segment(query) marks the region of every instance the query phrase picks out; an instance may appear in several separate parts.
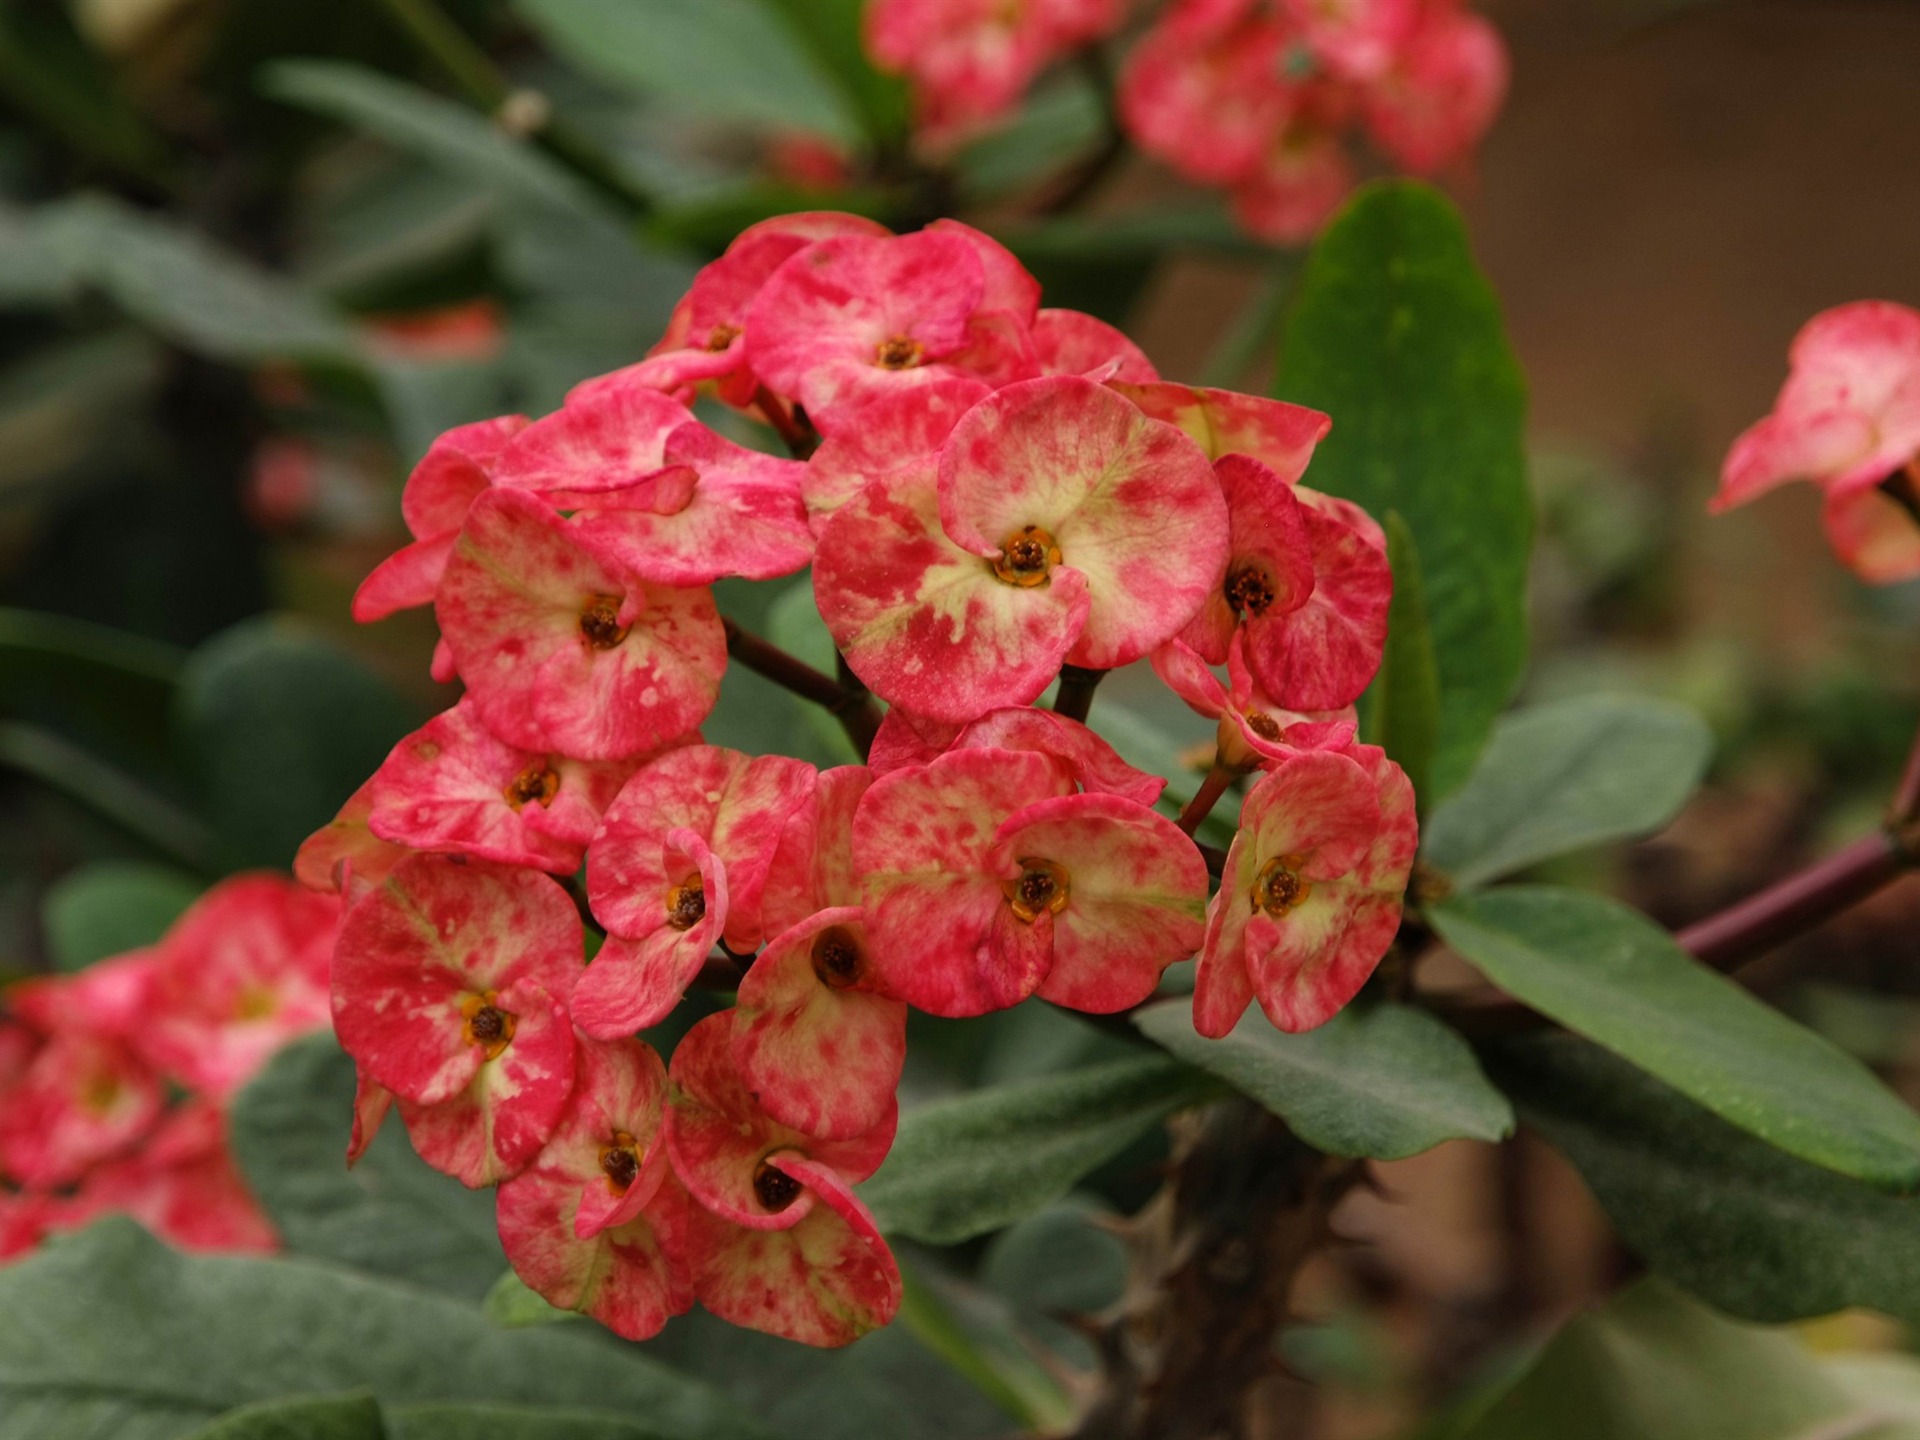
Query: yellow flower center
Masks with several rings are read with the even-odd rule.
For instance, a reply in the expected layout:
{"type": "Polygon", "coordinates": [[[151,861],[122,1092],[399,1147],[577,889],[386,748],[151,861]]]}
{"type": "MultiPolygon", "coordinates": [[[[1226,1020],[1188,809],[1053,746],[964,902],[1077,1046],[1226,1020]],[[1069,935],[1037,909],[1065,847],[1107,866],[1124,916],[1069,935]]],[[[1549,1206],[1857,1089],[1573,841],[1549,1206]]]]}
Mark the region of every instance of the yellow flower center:
{"type": "Polygon", "coordinates": [[[1311,883],[1299,875],[1299,867],[1304,863],[1301,857],[1289,855],[1270,860],[1262,869],[1254,884],[1252,898],[1255,906],[1276,918],[1283,918],[1307,899],[1311,892],[1311,883]]]}
{"type": "Polygon", "coordinates": [[[1047,582],[1052,568],[1061,562],[1061,550],[1049,531],[1036,526],[1025,526],[1009,535],[1002,541],[1000,558],[992,562],[993,571],[1001,581],[1022,588],[1036,587],[1047,582]]]}
{"type": "Polygon", "coordinates": [[[1004,883],[1003,888],[1008,904],[1017,918],[1028,923],[1035,922],[1041,913],[1057,913],[1067,905],[1070,894],[1070,879],[1067,871],[1053,862],[1036,858],[1023,858],[1018,862],[1023,869],[1020,875],[1004,883]]]}

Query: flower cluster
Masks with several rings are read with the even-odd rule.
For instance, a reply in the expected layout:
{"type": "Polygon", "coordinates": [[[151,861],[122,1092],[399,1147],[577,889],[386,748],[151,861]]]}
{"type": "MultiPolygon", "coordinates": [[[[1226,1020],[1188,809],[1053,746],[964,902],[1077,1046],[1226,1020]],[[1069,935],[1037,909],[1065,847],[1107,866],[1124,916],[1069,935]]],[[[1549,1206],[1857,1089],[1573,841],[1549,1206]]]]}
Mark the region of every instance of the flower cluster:
{"type": "Polygon", "coordinates": [[[273,1250],[277,1238],[227,1154],[225,1106],[282,1043],[327,1024],[329,957],[339,906],[278,876],[251,873],[218,884],[190,908],[155,946],[94,964],[77,973],[18,981],[0,1003],[0,1258],[28,1249],[49,1233],[79,1227],[104,1212],[126,1212],[174,1243],[197,1250],[273,1250]]]}
{"type": "MultiPolygon", "coordinates": [[[[440,438],[407,483],[404,512],[415,540],[372,573],[356,600],[362,619],[431,601],[443,634],[435,669],[465,682],[459,703],[407,738],[299,857],[303,879],[346,898],[331,976],[334,1026],[362,1077],[354,1150],[395,1110],[423,1158],[470,1186],[498,1185],[498,1229],[516,1272],[543,1297],[639,1338],[698,1301],[731,1322],[829,1346],[886,1323],[900,1302],[899,1270],[854,1188],[883,1162],[894,1132],[908,1006],[948,1018],[979,1015],[1036,997],[1089,1013],[1120,1013],[1153,996],[1169,966],[1199,954],[1196,1023],[1221,1035],[1253,1001],[1289,1030],[1320,1024],[1354,996],[1393,938],[1414,844],[1413,799],[1398,767],[1356,739],[1352,705],[1380,662],[1390,587],[1381,530],[1357,508],[1299,483],[1328,418],[1295,405],[1166,383],[1126,337],[1086,314],[1041,308],[1038,283],[995,241],[953,221],[897,236],[850,216],[788,216],[752,227],[697,277],[651,356],[575,389],[555,415],[471,424],[440,438]],[[828,769],[704,744],[699,734],[731,650],[765,667],[770,646],[722,626],[710,583],[788,575],[810,564],[818,607],[848,669],[888,706],[861,764],[828,769]],[[1178,823],[1156,809],[1165,781],[1131,767],[1077,715],[1035,707],[1047,686],[1143,660],[1217,728],[1220,753],[1204,795],[1257,775],[1212,902],[1197,801],[1178,823]],[[643,1039],[702,977],[738,998],[692,1027],[666,1062],[643,1039]],[[727,441],[687,407],[698,396],[740,408],[789,441],[793,459],[727,441]]],[[[868,702],[861,689],[806,670],[852,710],[868,702]]]]}
{"type": "Polygon", "coordinates": [[[1740,505],[1790,480],[1810,479],[1824,491],[1823,521],[1833,550],[1862,578],[1876,584],[1920,577],[1920,312],[1891,302],[1865,301],[1844,305],[1817,315],[1805,325],[1791,346],[1791,373],[1770,414],[1741,434],[1726,458],[1713,508],[1716,512],[1740,505]]]}
{"type": "MultiPolygon", "coordinates": [[[[1240,223],[1259,237],[1287,244],[1310,238],[1355,184],[1361,138],[1397,171],[1433,175],[1461,161],[1486,133],[1505,94],[1508,66],[1504,45],[1493,27],[1455,0],[1171,0],[1131,48],[1120,76],[1117,118],[1135,143],[1193,181],[1227,188],[1240,223]]],[[[867,48],[879,66],[911,77],[922,135],[938,146],[1008,113],[1049,63],[1111,36],[1125,18],[1118,0],[872,0],[867,13],[867,48]]]]}
{"type": "Polygon", "coordinates": [[[1121,113],[1136,144],[1195,181],[1229,188],[1236,216],[1251,233],[1285,244],[1310,238],[1356,182],[1353,139],[1363,136],[1397,170],[1432,175],[1465,157],[1489,128],[1505,92],[1508,60],[1495,28],[1450,0],[1175,0],[1131,54],[1120,89],[1121,113]]]}

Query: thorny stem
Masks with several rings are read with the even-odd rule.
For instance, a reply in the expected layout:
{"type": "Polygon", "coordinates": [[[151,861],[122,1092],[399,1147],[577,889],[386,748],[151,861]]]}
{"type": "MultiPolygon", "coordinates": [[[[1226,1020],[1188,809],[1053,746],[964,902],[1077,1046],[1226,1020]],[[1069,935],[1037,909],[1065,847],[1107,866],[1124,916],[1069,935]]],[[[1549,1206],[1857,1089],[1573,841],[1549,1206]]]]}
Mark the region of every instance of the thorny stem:
{"type": "Polygon", "coordinates": [[[744,630],[728,618],[723,621],[729,654],[751,671],[823,707],[837,718],[861,757],[867,755],[879,725],[879,714],[866,690],[852,689],[763,639],[744,630]]]}
{"type": "Polygon", "coordinates": [[[1063,665],[1059,674],[1059,685],[1053,709],[1056,713],[1084,724],[1087,719],[1095,690],[1107,672],[1070,665],[1063,665]]]}
{"type": "Polygon", "coordinates": [[[1183,809],[1176,822],[1181,830],[1190,836],[1194,835],[1234,780],[1234,770],[1218,763],[1212,766],[1197,792],[1183,809]]]}

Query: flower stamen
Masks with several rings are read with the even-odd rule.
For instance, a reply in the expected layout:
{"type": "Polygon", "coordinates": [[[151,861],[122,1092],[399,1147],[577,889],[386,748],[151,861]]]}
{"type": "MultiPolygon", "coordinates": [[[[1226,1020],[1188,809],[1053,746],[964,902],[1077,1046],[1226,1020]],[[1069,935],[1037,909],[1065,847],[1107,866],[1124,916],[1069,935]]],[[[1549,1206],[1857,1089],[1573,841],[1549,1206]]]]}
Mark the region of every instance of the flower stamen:
{"type": "Polygon", "coordinates": [[[863,967],[862,951],[854,935],[844,927],[834,926],[821,931],[815,938],[811,948],[811,959],[816,976],[824,986],[836,990],[849,988],[859,981],[863,967]]]}
{"type": "Polygon", "coordinates": [[[706,911],[706,900],[702,879],[697,874],[668,889],[665,901],[667,922],[672,928],[682,931],[690,929],[704,918],[706,911]]]}
{"type": "Polygon", "coordinates": [[[1299,874],[1299,868],[1304,862],[1300,856],[1287,855],[1270,860],[1261,871],[1253,886],[1252,897],[1255,906],[1276,918],[1283,918],[1310,896],[1313,885],[1299,874]]]}
{"type": "Polygon", "coordinates": [[[1002,884],[1008,904],[1016,917],[1025,923],[1034,923],[1042,912],[1056,914],[1067,905],[1070,894],[1070,877],[1065,869],[1051,861],[1035,858],[1023,858],[1018,862],[1022,868],[1022,874],[1002,884]]]}
{"type": "Polygon", "coordinates": [[[621,623],[619,617],[621,602],[618,596],[596,595],[591,597],[581,614],[579,625],[582,636],[592,649],[609,650],[621,644],[628,635],[630,627],[621,623]]]}
{"type": "Polygon", "coordinates": [[[510,808],[517,812],[529,803],[538,803],[543,809],[550,806],[560,788],[561,776],[546,760],[540,760],[527,767],[516,776],[503,791],[503,795],[510,808]]]}
{"type": "Polygon", "coordinates": [[[915,367],[921,362],[924,347],[917,340],[905,334],[897,334],[878,344],[875,350],[875,366],[890,371],[900,371],[915,367]]]}
{"type": "Polygon", "coordinates": [[[495,993],[490,991],[482,995],[469,995],[461,1002],[465,1021],[463,1028],[465,1042],[482,1046],[489,1061],[498,1057],[512,1041],[517,1022],[515,1014],[497,1007],[495,993]]]}
{"type": "Polygon", "coordinates": [[[752,1185],[756,1197],[767,1213],[779,1213],[790,1207],[798,1198],[803,1188],[801,1183],[763,1159],[759,1163],[753,1176],[752,1185]]]}
{"type": "Polygon", "coordinates": [[[1001,544],[1001,555],[992,565],[995,575],[1003,582],[1023,588],[1031,588],[1047,583],[1051,569],[1061,561],[1061,551],[1050,532],[1037,526],[1026,526],[1006,537],[1001,544]]]}
{"type": "Polygon", "coordinates": [[[638,1178],[641,1159],[639,1148],[633,1136],[623,1131],[616,1131],[609,1144],[601,1149],[599,1163],[613,1193],[624,1194],[638,1178]]]}

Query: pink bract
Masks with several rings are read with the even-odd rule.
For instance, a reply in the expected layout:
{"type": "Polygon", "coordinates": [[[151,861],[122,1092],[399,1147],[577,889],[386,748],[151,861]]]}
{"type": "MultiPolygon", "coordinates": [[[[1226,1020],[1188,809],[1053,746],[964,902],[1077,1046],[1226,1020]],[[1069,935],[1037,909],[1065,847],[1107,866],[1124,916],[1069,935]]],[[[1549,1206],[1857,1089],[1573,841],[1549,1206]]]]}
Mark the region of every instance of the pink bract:
{"type": "Polygon", "coordinates": [[[499,1188],[497,1214],[501,1242],[517,1275],[549,1303],[593,1316],[626,1339],[643,1339],[658,1332],[669,1318],[690,1308],[694,1297],[685,1254],[686,1195],[670,1174],[660,1134],[666,1087],[665,1070],[655,1052],[637,1040],[581,1043],[578,1051],[576,1084],[552,1136],[533,1163],[499,1188]]]}
{"type": "Polygon", "coordinates": [[[935,473],[938,451],[961,416],[992,391],[984,382],[966,376],[945,376],[913,389],[877,399],[859,412],[858,422],[825,439],[809,460],[801,487],[814,534],[821,534],[828,519],[870,483],[888,484],[935,473]]]}
{"type": "Polygon", "coordinates": [[[14,1078],[0,1090],[0,1174],[28,1187],[62,1186],[77,1180],[97,1164],[130,1151],[146,1137],[164,1106],[161,1079],[120,1040],[72,1027],[48,1037],[14,1078]]]}
{"type": "Polygon", "coordinates": [[[574,995],[574,1020],[588,1035],[610,1039],[664,1019],[721,935],[734,950],[749,954],[761,941],[761,893],[783,828],[812,790],[814,771],[802,762],[778,756],[752,757],[719,747],[693,746],[664,755],[636,772],[604,818],[588,852],[589,903],[610,936],[574,995]]]}
{"type": "Polygon", "coordinates": [[[1417,839],[1411,788],[1402,772],[1375,747],[1355,745],[1345,752],[1305,751],[1276,767],[1250,792],[1209,913],[1194,997],[1195,1029],[1212,1038],[1227,1034],[1254,998],[1277,1028],[1296,1033],[1326,1022],[1355,996],[1394,940],[1417,839]]]}
{"type": "Polygon", "coordinates": [[[1249,631],[1270,629],[1289,613],[1306,604],[1315,586],[1314,559],[1307,515],[1291,485],[1280,474],[1243,453],[1220,457],[1214,468],[1226,501],[1229,519],[1229,551],[1222,578],[1180,637],[1211,664],[1224,663],[1232,639],[1243,623],[1249,631]]]}
{"type": "Polygon", "coordinates": [[[1261,686],[1282,706],[1303,711],[1335,710],[1353,703],[1373,679],[1383,656],[1392,585],[1383,530],[1367,513],[1354,503],[1297,485],[1313,559],[1313,591],[1298,608],[1247,625],[1246,659],[1261,686]]]}
{"type": "Polygon", "coordinates": [[[222,1102],[230,1098],[289,1040],[327,1026],[329,1015],[328,969],[342,906],[330,897],[317,895],[276,874],[258,873],[230,878],[211,888],[174,923],[153,953],[143,1017],[133,1033],[134,1044],[150,1062],[192,1090],[222,1102]]]}
{"type": "Polygon", "coordinates": [[[1032,331],[1036,361],[1043,375],[1081,375],[1099,382],[1114,380],[1139,384],[1158,383],[1158,372],[1142,350],[1120,330],[1093,316],[1069,309],[1045,309],[1038,312],[1032,331]]]}
{"type": "Polygon", "coordinates": [[[1333,131],[1300,122],[1285,127],[1256,165],[1237,181],[1231,194],[1234,217],[1250,234],[1279,245],[1301,245],[1313,238],[1359,181],[1345,147],[1333,131]]]}
{"type": "Polygon", "coordinates": [[[1198,653],[1178,639],[1170,642],[1151,657],[1154,672],[1198,714],[1220,721],[1216,734],[1217,764],[1243,772],[1278,764],[1302,749],[1342,748],[1354,740],[1358,724],[1352,706],[1337,711],[1297,712],[1278,705],[1258,684],[1244,660],[1244,635],[1236,633],[1230,645],[1228,658],[1229,682],[1223,685],[1198,653]]]}
{"type": "Polygon", "coordinates": [[[1426,0],[1281,0],[1280,10],[1297,30],[1303,42],[1321,63],[1344,78],[1363,82],[1375,79],[1392,64],[1414,30],[1426,0]]]}
{"type": "Polygon", "coordinates": [[[227,1145],[224,1114],[210,1102],[195,1100],[181,1106],[163,1120],[140,1152],[105,1164],[89,1174],[74,1197],[60,1207],[58,1228],[78,1228],[104,1213],[126,1213],[156,1235],[183,1250],[218,1253],[270,1253],[279,1249],[279,1237],[235,1165],[227,1145]]]}
{"type": "Polygon", "coordinates": [[[349,912],[341,928],[332,971],[334,1022],[339,1041],[370,1079],[393,1093],[421,1156],[471,1186],[501,1179],[525,1167],[549,1137],[573,1085],[574,1040],[564,1007],[581,969],[582,931],[577,910],[559,884],[539,872],[470,860],[418,855],[400,866],[349,912]]]}
{"type": "Polygon", "coordinates": [[[1277,19],[1252,0],[1223,4],[1213,0],[1176,3],[1133,49],[1119,83],[1120,113],[1134,142],[1192,179],[1213,183],[1232,183],[1255,168],[1290,109],[1289,88],[1281,78],[1288,35],[1277,19]]]}
{"type": "Polygon", "coordinates": [[[1035,993],[1076,1008],[1105,1013],[1145,999],[1166,966],[1189,956],[1199,943],[1206,888],[1205,864],[1186,835],[1149,809],[1114,796],[1073,793],[1073,781],[1048,757],[1031,751],[967,749],[877,779],[855,814],[854,861],[865,877],[872,959],[885,988],[919,1008],[947,1016],[975,1015],[1010,1006],[1035,993]]]}
{"type": "Polygon", "coordinates": [[[373,781],[371,777],[352,794],[333,820],[303,841],[292,864],[295,877],[306,888],[321,893],[346,895],[350,901],[384,878],[410,851],[375,836],[368,823],[373,801],[373,781]]]}
{"type": "Polygon", "coordinates": [[[450,562],[436,604],[442,630],[482,721],[498,738],[524,749],[594,761],[629,758],[669,743],[695,729],[712,708],[726,661],[724,632],[708,591],[651,585],[587,544],[572,526],[530,495],[495,488],[474,504],[450,562]]]}
{"type": "Polygon", "coordinates": [[[1414,174],[1432,174],[1462,159],[1488,131],[1505,95],[1510,69],[1506,49],[1498,31],[1488,21],[1453,4],[1429,3],[1385,71],[1366,93],[1366,119],[1373,140],[1390,159],[1414,174]]]}
{"type": "Polygon", "coordinates": [[[402,515],[416,540],[381,563],[359,586],[353,600],[353,617],[362,622],[374,621],[401,609],[430,604],[471,502],[489,487],[491,467],[504,446],[528,421],[516,414],[457,427],[438,436],[409,477],[402,494],[402,515]]]}
{"type": "Polygon", "coordinates": [[[872,779],[872,772],[865,766],[838,766],[819,772],[812,794],[786,820],[769,867],[763,893],[762,927],[769,936],[780,934],[823,910],[860,904],[862,887],[852,859],[851,837],[854,814],[872,779]]]}
{"type": "Polygon", "coordinates": [[[817,1200],[794,1225],[776,1231],[738,1225],[697,1205],[690,1207],[689,1248],[694,1258],[696,1295],[708,1310],[730,1323],[820,1347],[843,1346],[892,1321],[903,1294],[898,1267],[871,1215],[835,1169],[790,1151],[769,1156],[768,1167],[817,1200]]]}
{"type": "Polygon", "coordinates": [[[367,824],[374,836],[414,850],[459,853],[569,876],[578,870],[602,814],[641,760],[590,762],[521,749],[499,740],[481,723],[471,700],[465,699],[398,743],[372,780],[367,824]]]}
{"type": "Polygon", "coordinates": [[[1281,480],[1291,485],[1302,477],[1320,440],[1330,431],[1332,421],[1324,413],[1302,406],[1221,389],[1185,386],[1168,382],[1135,385],[1117,376],[1110,386],[1138,406],[1148,416],[1177,426],[1198,444],[1209,459],[1217,462],[1231,453],[1250,457],[1275,472],[1281,480]]]}
{"type": "Polygon", "coordinates": [[[1015,706],[994,710],[962,728],[916,718],[895,707],[884,717],[869,754],[869,765],[876,775],[912,765],[924,765],[950,750],[985,747],[1039,752],[1057,761],[1075,784],[1087,791],[1116,795],[1151,807],[1166,785],[1165,779],[1133,768],[1100,736],[1084,724],[1052,711],[1028,706],[1015,706]]]}
{"type": "Polygon", "coordinates": [[[829,1169],[849,1184],[864,1180],[878,1168],[892,1142],[898,1113],[890,1095],[878,1121],[867,1130],[839,1139],[814,1138],[776,1121],[757,1105],[731,1057],[732,1014],[724,1012],[704,1018],[683,1037],[672,1058],[665,1137],[675,1172],[701,1207],[739,1226],[763,1230],[787,1229],[803,1221],[818,1196],[813,1186],[794,1186],[767,1161],[775,1156],[809,1160],[829,1169]]]}
{"type": "Polygon", "coordinates": [[[803,1133],[825,1139],[847,1139],[869,1132],[886,1120],[906,1056],[906,1006],[886,993],[870,955],[863,910],[857,905],[824,909],[773,939],[740,983],[731,1040],[731,1057],[753,1100],[774,1119],[803,1133]]]}
{"type": "Polygon", "coordinates": [[[798,399],[823,435],[845,428],[864,405],[901,389],[914,389],[942,375],[977,373],[988,379],[1018,362],[1024,337],[1014,316],[986,305],[989,277],[974,240],[950,230],[889,237],[842,236],[824,240],[792,256],[769,279],[750,308],[747,336],[749,362],[770,387],[798,399]],[[1013,328],[985,321],[1003,315],[1013,328]]]}

